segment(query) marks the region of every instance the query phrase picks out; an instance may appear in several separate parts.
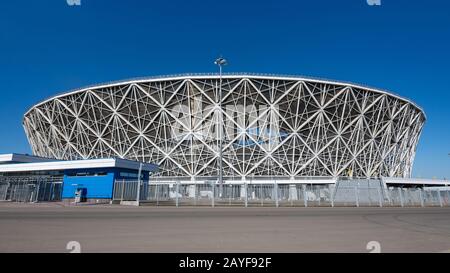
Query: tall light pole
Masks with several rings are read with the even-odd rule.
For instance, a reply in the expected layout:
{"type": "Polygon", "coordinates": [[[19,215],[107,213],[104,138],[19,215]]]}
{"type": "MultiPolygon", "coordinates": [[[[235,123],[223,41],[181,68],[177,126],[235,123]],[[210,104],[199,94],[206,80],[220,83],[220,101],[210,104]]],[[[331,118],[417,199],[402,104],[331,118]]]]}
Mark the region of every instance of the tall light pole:
{"type": "Polygon", "coordinates": [[[218,93],[219,101],[219,115],[220,119],[218,120],[219,136],[219,178],[220,192],[220,196],[222,195],[223,183],[223,155],[222,151],[223,147],[223,129],[222,131],[223,125],[222,101],[222,67],[226,65],[227,65],[227,60],[221,57],[217,59],[216,59],[214,63],[219,66],[219,95],[218,93]]]}

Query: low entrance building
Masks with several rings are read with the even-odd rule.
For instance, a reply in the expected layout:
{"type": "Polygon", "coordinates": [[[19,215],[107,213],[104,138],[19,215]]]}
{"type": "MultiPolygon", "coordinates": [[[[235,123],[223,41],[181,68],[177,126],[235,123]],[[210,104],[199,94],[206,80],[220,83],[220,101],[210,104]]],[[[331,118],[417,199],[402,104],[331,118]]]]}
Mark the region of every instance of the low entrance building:
{"type": "Polygon", "coordinates": [[[147,185],[150,173],[157,171],[157,166],[152,164],[139,162],[116,158],[64,161],[26,155],[12,154],[0,155],[0,200],[29,202],[71,200],[77,198],[81,201],[98,200],[111,200],[113,196],[115,181],[143,181],[142,185],[147,185]]]}

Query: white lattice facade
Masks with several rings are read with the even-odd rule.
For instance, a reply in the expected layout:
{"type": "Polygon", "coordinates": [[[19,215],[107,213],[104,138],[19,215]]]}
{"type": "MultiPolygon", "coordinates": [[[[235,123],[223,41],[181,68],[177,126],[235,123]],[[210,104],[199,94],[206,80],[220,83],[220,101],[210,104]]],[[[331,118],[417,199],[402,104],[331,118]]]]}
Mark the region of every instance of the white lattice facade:
{"type": "Polygon", "coordinates": [[[77,159],[117,157],[154,163],[160,165],[160,177],[195,180],[210,179],[218,176],[219,142],[222,138],[224,179],[242,180],[251,177],[274,177],[292,179],[303,177],[410,177],[416,148],[425,120],[424,112],[411,102],[387,92],[351,84],[295,77],[261,76],[243,74],[222,76],[222,104],[219,103],[219,77],[215,75],[180,76],[142,79],[96,86],[57,96],[35,106],[24,115],[24,127],[31,146],[35,155],[60,159],[77,159]]]}

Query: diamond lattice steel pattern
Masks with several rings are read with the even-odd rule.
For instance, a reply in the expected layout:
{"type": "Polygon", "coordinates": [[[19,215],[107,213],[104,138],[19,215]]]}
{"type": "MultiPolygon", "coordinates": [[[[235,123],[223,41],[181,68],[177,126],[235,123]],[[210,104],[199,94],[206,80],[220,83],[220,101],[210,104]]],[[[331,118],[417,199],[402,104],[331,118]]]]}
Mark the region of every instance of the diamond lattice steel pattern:
{"type": "Polygon", "coordinates": [[[249,177],[273,176],[286,178],[305,177],[336,177],[340,176],[367,177],[410,177],[416,146],[426,118],[423,111],[411,102],[387,92],[351,84],[295,77],[255,76],[244,75],[223,75],[222,93],[223,97],[221,109],[218,102],[219,76],[185,76],[143,79],[92,87],[57,96],[35,106],[25,114],[23,124],[34,154],[40,156],[68,159],[118,157],[155,163],[161,166],[158,176],[194,179],[217,176],[220,127],[216,124],[222,124],[224,177],[238,179],[249,177]]]}

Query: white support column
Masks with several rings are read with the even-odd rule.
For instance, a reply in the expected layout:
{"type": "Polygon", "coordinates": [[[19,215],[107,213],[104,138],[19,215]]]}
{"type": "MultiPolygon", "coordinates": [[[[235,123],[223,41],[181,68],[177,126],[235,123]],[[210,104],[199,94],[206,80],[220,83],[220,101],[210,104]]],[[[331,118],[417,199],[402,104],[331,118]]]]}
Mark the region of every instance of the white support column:
{"type": "Polygon", "coordinates": [[[387,199],[387,200],[390,205],[391,203],[390,191],[385,181],[382,176],[382,178],[380,178],[381,183],[380,183],[382,190],[383,198],[385,194],[387,199]]]}
{"type": "Polygon", "coordinates": [[[334,192],[333,185],[331,184],[329,185],[330,199],[331,203],[331,207],[334,207],[334,192]]]}
{"type": "Polygon", "coordinates": [[[442,191],[438,190],[437,189],[438,198],[440,207],[444,207],[443,206],[442,198],[440,192],[442,191]]]}
{"type": "Polygon", "coordinates": [[[424,202],[423,189],[419,189],[419,193],[421,205],[421,207],[424,207],[424,202]]]}
{"type": "Polygon", "coordinates": [[[450,202],[449,204],[450,200],[450,197],[449,190],[446,191],[447,199],[447,206],[449,206],[450,202]]]}
{"type": "Polygon", "coordinates": [[[189,198],[196,198],[196,187],[195,178],[193,177],[191,177],[190,182],[191,180],[191,184],[188,187],[188,194],[189,198]]]}
{"type": "MultiPolygon", "coordinates": [[[[11,184],[9,181],[6,189],[5,192],[5,199],[4,197],[5,201],[6,201],[8,190],[10,189],[11,185],[11,184]]],[[[40,187],[40,183],[41,183],[40,181],[39,185],[40,187]]]]}
{"type": "MultiPolygon", "coordinates": [[[[296,184],[295,185],[294,183],[289,185],[289,200],[291,201],[291,205],[293,205],[293,201],[297,201],[298,199],[298,194],[296,184]]],[[[295,181],[295,179],[292,175],[290,178],[291,183],[295,181]]]]}
{"type": "Polygon", "coordinates": [[[264,204],[263,189],[263,184],[259,184],[260,190],[260,197],[261,205],[263,208],[264,204]]]}
{"type": "Polygon", "coordinates": [[[215,188],[216,184],[215,181],[213,181],[211,182],[212,188],[212,207],[215,207],[215,188]]]}
{"type": "Polygon", "coordinates": [[[190,198],[194,198],[194,204],[196,207],[197,203],[197,184],[195,183],[195,179],[192,175],[191,180],[191,185],[189,187],[189,192],[190,198]]]}
{"type": "Polygon", "coordinates": [[[137,185],[137,190],[136,205],[139,206],[140,206],[140,199],[141,195],[140,194],[141,188],[140,190],[141,186],[141,178],[143,163],[141,162],[139,166],[138,174],[137,185]]]}
{"type": "Polygon", "coordinates": [[[379,188],[377,188],[379,200],[379,207],[383,207],[382,196],[381,189],[379,188]]]}
{"type": "Polygon", "coordinates": [[[356,207],[359,207],[359,196],[358,189],[356,186],[354,187],[355,195],[356,207]]]}
{"type": "Polygon", "coordinates": [[[298,200],[298,193],[297,189],[296,184],[290,184],[289,187],[289,199],[291,203],[291,206],[295,205],[293,203],[293,202],[298,200]]]}
{"type": "MultiPolygon", "coordinates": [[[[35,203],[39,202],[39,194],[41,183],[40,181],[37,185],[36,196],[35,202],[37,202],[35,203]]],[[[7,189],[9,188],[6,188],[5,194],[4,196],[4,200],[6,200],[7,189]]],[[[8,185],[7,187],[8,187],[9,187],[9,182],[8,185]]]]}
{"type": "Polygon", "coordinates": [[[304,206],[307,207],[308,207],[308,202],[306,194],[306,185],[304,184],[302,184],[302,189],[304,201],[304,206]]]}
{"type": "Polygon", "coordinates": [[[244,201],[245,207],[248,207],[248,194],[247,181],[245,176],[243,176],[241,180],[242,180],[243,186],[241,186],[240,195],[241,199],[244,198],[244,201]]]}
{"type": "Polygon", "coordinates": [[[176,207],[179,207],[179,186],[180,182],[178,181],[176,181],[176,194],[175,192],[176,196],[176,207]]]}
{"type": "Polygon", "coordinates": [[[156,205],[159,206],[159,185],[160,184],[156,183],[155,188],[156,201],[156,205]]]}
{"type": "Polygon", "coordinates": [[[398,192],[401,204],[401,207],[404,207],[404,203],[402,191],[402,188],[399,187],[398,190],[398,192]]]}
{"type": "Polygon", "coordinates": [[[121,200],[122,202],[124,197],[125,183],[125,179],[123,179],[122,184],[121,200]]]}
{"type": "Polygon", "coordinates": [[[188,187],[188,194],[189,198],[196,198],[196,185],[194,184],[190,185],[188,187]]]}
{"type": "Polygon", "coordinates": [[[245,193],[245,207],[248,207],[248,187],[246,182],[244,183],[245,193]]]}
{"type": "Polygon", "coordinates": [[[246,186],[246,181],[245,177],[242,177],[241,180],[242,185],[244,185],[244,186],[240,188],[240,197],[241,199],[245,199],[246,193],[247,195],[245,184],[246,186]]]}
{"type": "Polygon", "coordinates": [[[278,185],[276,179],[274,182],[274,187],[275,201],[276,207],[279,207],[278,192],[278,185]]]}

